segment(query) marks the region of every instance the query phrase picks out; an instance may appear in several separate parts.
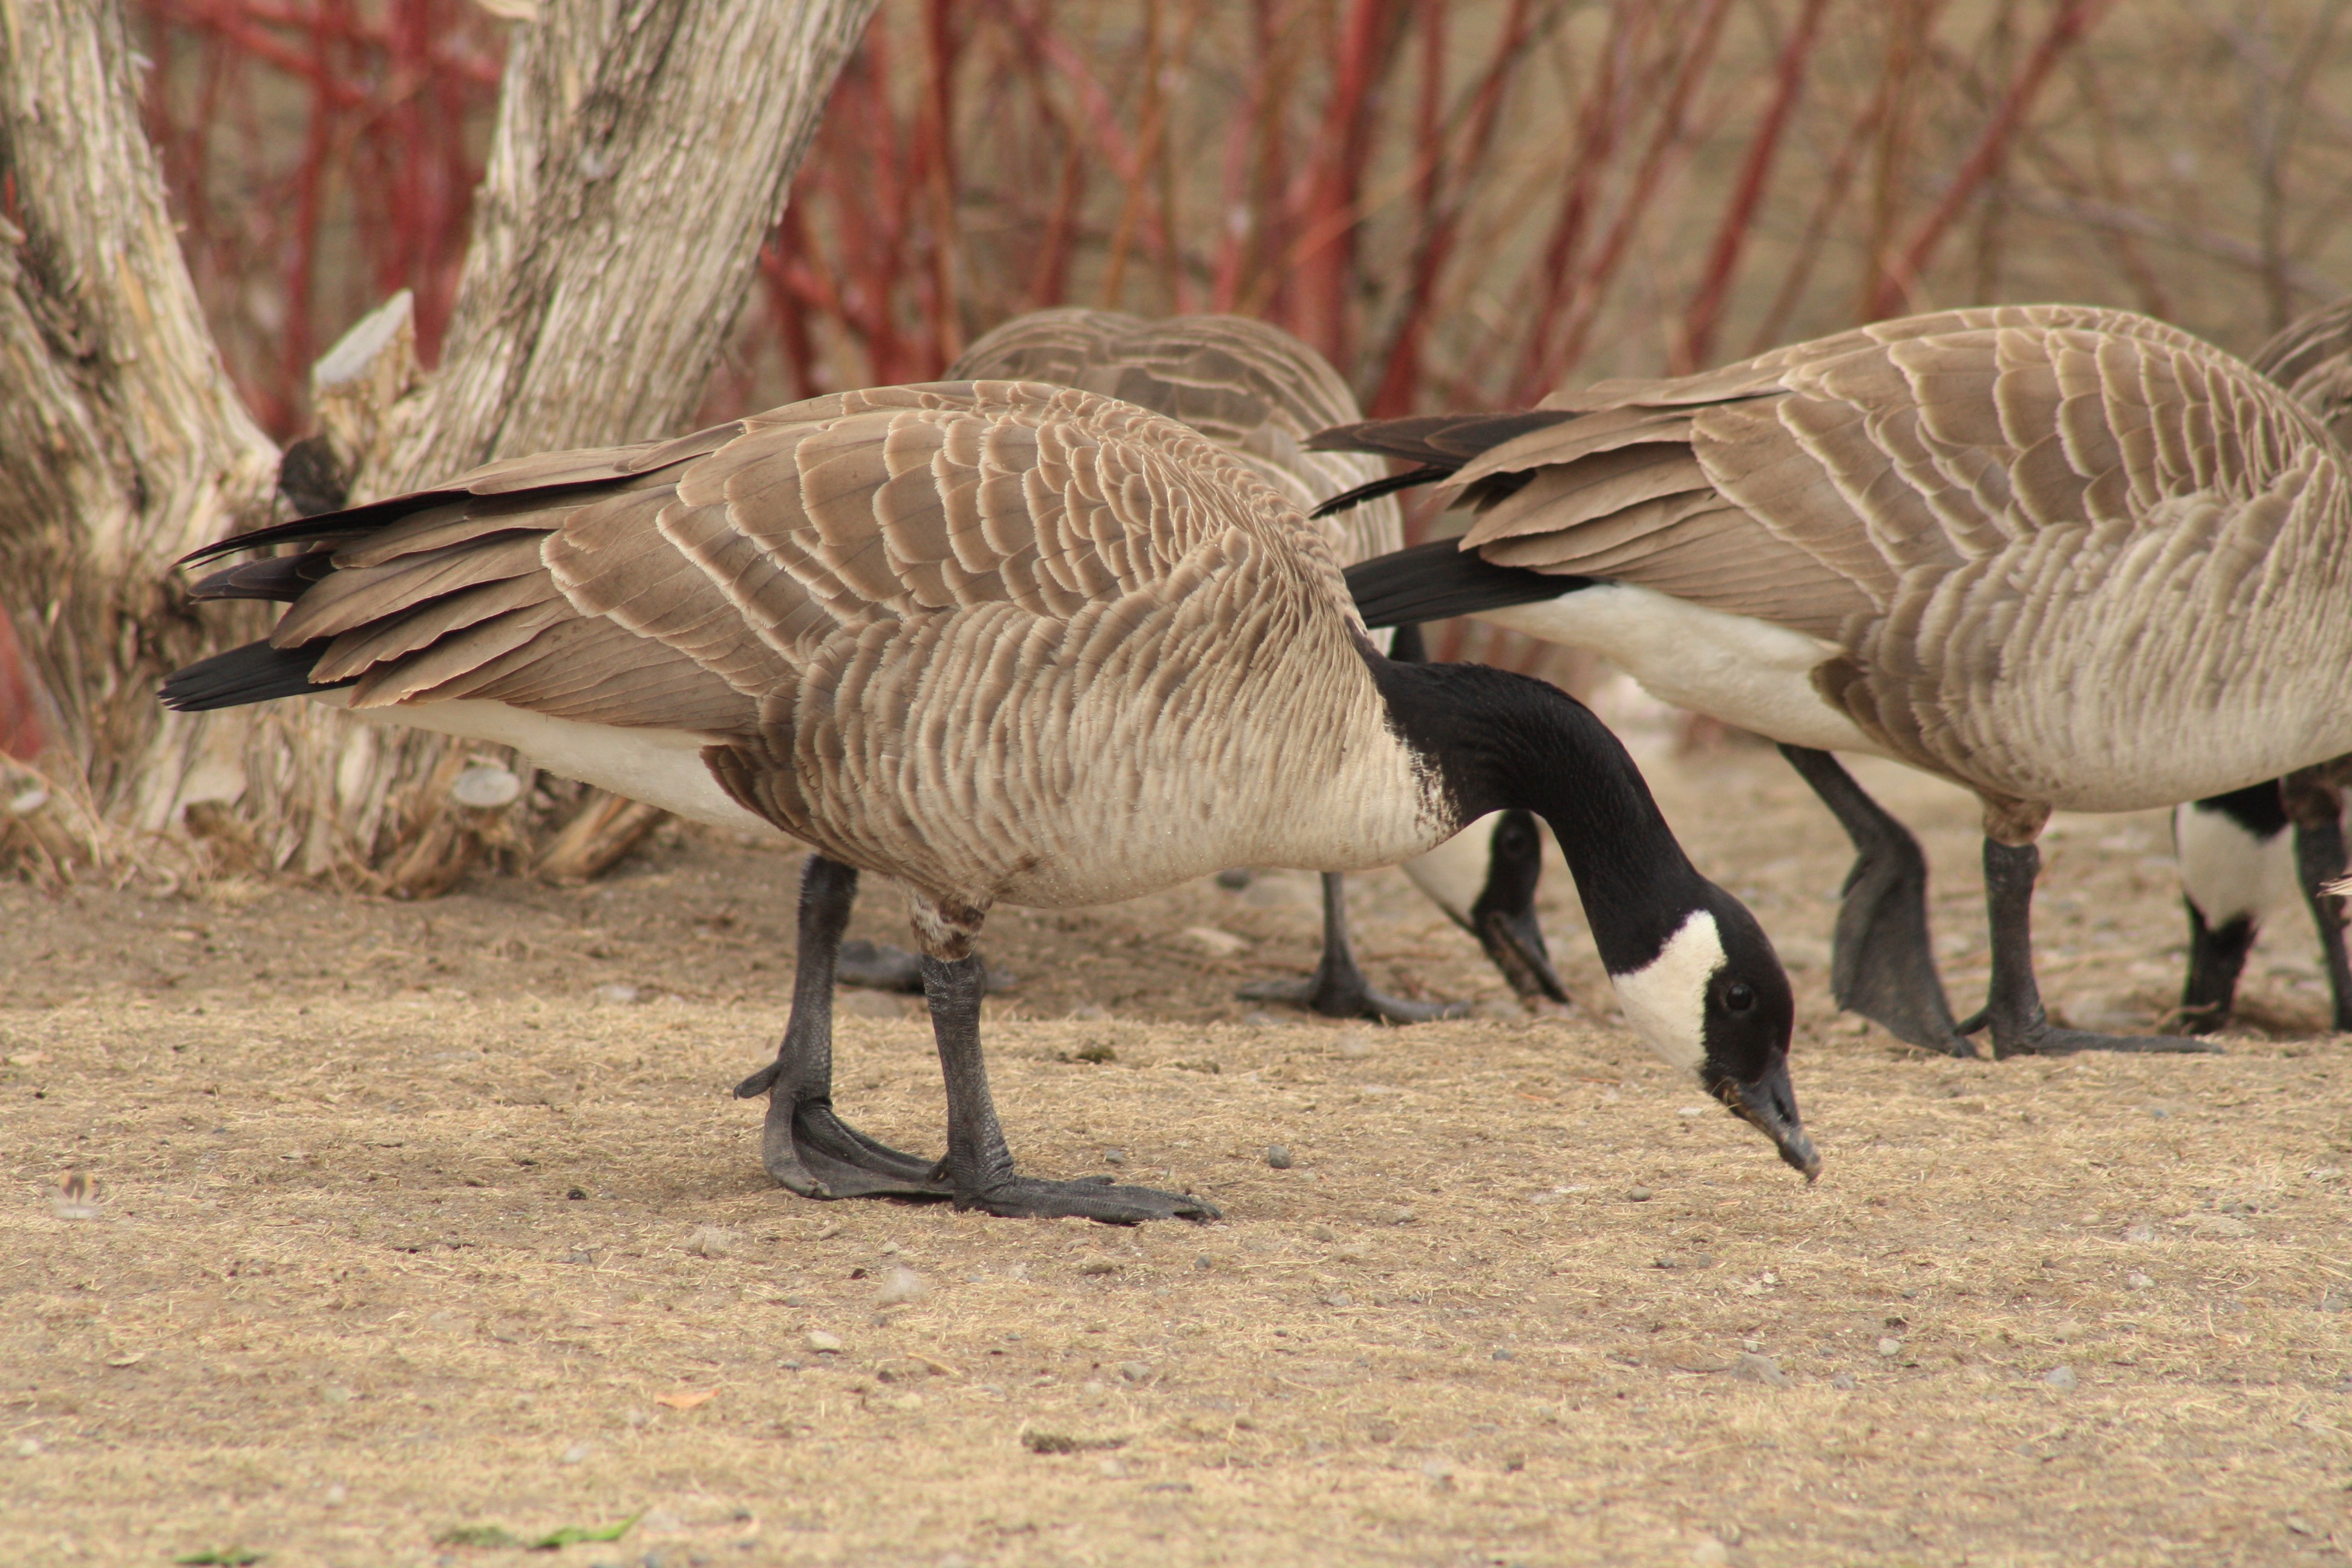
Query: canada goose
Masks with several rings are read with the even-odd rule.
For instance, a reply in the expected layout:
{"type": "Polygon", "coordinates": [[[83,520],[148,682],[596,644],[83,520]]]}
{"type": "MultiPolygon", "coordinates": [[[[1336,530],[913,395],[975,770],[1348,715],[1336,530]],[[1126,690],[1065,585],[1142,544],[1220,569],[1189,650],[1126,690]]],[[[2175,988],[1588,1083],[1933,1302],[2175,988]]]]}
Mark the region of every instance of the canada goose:
{"type": "MultiPolygon", "coordinates": [[[[2190,929],[2188,971],[2179,1014],[2191,1034],[2210,1033],[2226,1026],[2233,1011],[2236,984],[2263,914],[2300,893],[2314,919],[2331,989],[2334,1028],[2352,1032],[2352,966],[2346,951],[2344,899],[2325,890],[2346,867],[2341,788],[2350,759],[2339,760],[2175,808],[2174,835],[2190,929]]],[[[2352,439],[2352,297],[2300,317],[2263,345],[2249,360],[2251,367],[2278,382],[2324,425],[2340,447],[2352,439]]]]}
{"type": "MultiPolygon", "coordinates": [[[[1050,1182],[1016,1173],[990,1097],[978,1031],[982,977],[973,946],[994,903],[1065,907],[1126,898],[1238,862],[1344,868],[1397,863],[1493,808],[1538,809],[1560,837],[1606,966],[1634,1029],[1811,1174],[1819,1165],[1787,1082],[1791,995],[1769,942],[1747,909],[1690,866],[1623,749],[1585,709],[1543,683],[1473,666],[1396,664],[1372,650],[1320,532],[1252,472],[1181,424],[1068,387],[987,382],[873,389],[817,398],[671,441],[498,462],[426,491],[231,538],[190,559],[293,543],[308,549],[226,569],[196,584],[199,596],[287,601],[272,637],[194,664],[165,681],[164,701],[194,710],[310,693],[379,717],[517,747],[543,766],[710,823],[778,830],[819,850],[803,925],[847,890],[824,866],[885,873],[906,885],[949,1099],[946,1159],[936,1163],[875,1143],[833,1114],[826,1061],[795,1060],[785,1071],[806,1194],[911,1189],[1001,1215],[1080,1215],[1115,1222],[1216,1214],[1203,1200],[1102,1182],[1050,1182]]],[[[830,990],[797,993],[787,1041],[829,1049],[829,1033],[801,1025],[830,1006],[830,990]]]]}
{"type": "MultiPolygon", "coordinates": [[[[1355,455],[1308,452],[1302,444],[1312,432],[1360,416],[1353,395],[1326,360],[1299,340],[1263,322],[1227,314],[1150,321],[1118,311],[1060,307],[1029,313],[1002,324],[971,344],[946,373],[946,381],[1016,380],[1071,386],[1121,399],[1179,420],[1223,448],[1304,511],[1332,492],[1379,477],[1378,463],[1355,455]]],[[[1403,868],[1425,893],[1484,947],[1517,995],[1568,1000],[1549,957],[1533,907],[1542,849],[1532,817],[1523,812],[1471,826],[1441,849],[1403,868]]],[[[1241,992],[1244,999],[1291,1003],[1328,1016],[1407,1023],[1465,1015],[1467,1004],[1423,1004],[1375,992],[1355,961],[1349,938],[1341,874],[1324,874],[1325,943],[1321,962],[1309,980],[1255,984],[1241,992]]],[[[1323,526],[1323,533],[1344,564],[1394,551],[1403,543],[1397,503],[1379,500],[1323,526]]],[[[910,952],[878,943],[844,949],[837,937],[802,951],[813,954],[839,949],[839,976],[855,984],[919,992],[920,963],[910,952]]],[[[1417,629],[1403,628],[1393,657],[1422,658],[1417,629]]],[[[767,1090],[765,1075],[755,1075],[738,1089],[747,1098],[767,1090]]]]}
{"type": "Polygon", "coordinates": [[[1840,912],[1832,977],[1841,1001],[1916,1043],[1967,1054],[1965,1036],[1990,1025],[1996,1053],[2211,1048],[2175,1037],[2125,1038],[2054,1026],[2042,1010],[2032,965],[2029,915],[2040,832],[2052,810],[2135,810],[2217,794],[2346,752],[2352,736],[2352,619],[2340,613],[2352,558],[2341,546],[2352,512],[2339,449],[2300,405],[2241,363],[2179,331],[2127,312],[2043,305],[1957,310],[1875,324],[1692,377],[1602,384],[1521,414],[1375,422],[1326,433],[1315,445],[1387,453],[1420,463],[1379,489],[1440,479],[1479,510],[1468,534],[1355,567],[1349,582],[1370,624],[1465,612],[1603,654],[1663,699],[1774,737],[1845,826],[1860,854],[1840,912]],[[1955,1026],[1933,967],[1916,845],[1827,754],[1832,747],[1885,755],[1972,787],[1983,801],[1993,973],[1985,1010],[1955,1026]]]}

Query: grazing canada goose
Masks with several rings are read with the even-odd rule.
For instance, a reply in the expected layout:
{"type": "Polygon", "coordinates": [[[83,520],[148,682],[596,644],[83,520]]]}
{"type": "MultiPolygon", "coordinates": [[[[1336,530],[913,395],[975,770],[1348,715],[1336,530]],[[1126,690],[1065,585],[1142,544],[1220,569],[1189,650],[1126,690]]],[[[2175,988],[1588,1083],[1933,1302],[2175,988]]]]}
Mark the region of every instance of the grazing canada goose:
{"type": "MultiPolygon", "coordinates": [[[[947,1157],[938,1163],[879,1145],[833,1114],[827,1060],[793,1060],[785,1072],[801,1192],[917,1191],[1001,1215],[1080,1215],[1115,1222],[1215,1215],[1207,1202],[1139,1187],[1029,1178],[1015,1172],[988,1089],[978,1028],[983,976],[973,947],[993,904],[1068,907],[1127,898],[1236,863],[1349,868],[1400,862],[1494,808],[1532,808],[1550,821],[1575,875],[1601,956],[1634,1029],[1811,1173],[1819,1167],[1787,1082],[1791,995],[1769,942],[1747,909],[1690,866],[1623,749],[1584,708],[1544,683],[1474,666],[1396,664],[1371,648],[1322,535],[1253,472],[1176,421],[1073,388],[990,381],[876,389],[818,398],[671,441],[498,462],[421,493],[246,533],[191,558],[295,543],[307,549],[229,568],[197,584],[200,596],[287,601],[272,637],[189,666],[164,683],[165,701],[193,710],[310,693],[384,719],[514,746],[543,766],[710,823],[784,832],[835,865],[891,876],[906,886],[948,1093],[947,1157]]],[[[801,1026],[831,1001],[801,989],[787,1041],[829,1050],[829,1032],[801,1026]]],[[[804,923],[846,889],[815,876],[804,923]]]]}
{"type": "MultiPolygon", "coordinates": [[[[2325,889],[2343,873],[2346,861],[2341,787],[2352,759],[2339,760],[2176,808],[2174,832],[2190,929],[2189,966],[2179,1015],[2191,1034],[2213,1033],[2231,1020],[2238,980],[2263,915],[2300,893],[2314,919],[2331,989],[2334,1028],[2352,1032],[2352,963],[2347,963],[2344,899],[2325,889]]],[[[2298,318],[2261,347],[2248,363],[2285,388],[2328,429],[2340,447],[2352,439],[2352,297],[2298,318]]]]}
{"type": "MultiPolygon", "coordinates": [[[[1304,342],[1264,322],[1225,314],[1151,321],[1118,311],[1061,307],[1030,313],[1001,325],[969,346],[943,380],[1015,380],[1072,386],[1127,401],[1181,421],[1230,453],[1304,511],[1332,492],[1378,478],[1376,462],[1355,455],[1307,452],[1303,443],[1315,431],[1360,416],[1352,394],[1328,363],[1304,342]]],[[[1566,1001],[1534,912],[1542,847],[1533,818],[1523,811],[1470,827],[1442,849],[1404,867],[1416,884],[1484,947],[1518,996],[1566,1001]]],[[[1468,1005],[1420,1003],[1374,991],[1354,958],[1348,934],[1342,875],[1324,874],[1325,942],[1321,962],[1310,980],[1256,984],[1243,990],[1244,999],[1292,1003],[1327,1016],[1408,1023],[1465,1015],[1468,1005]]],[[[1394,500],[1377,500],[1324,526],[1325,537],[1344,564],[1391,552],[1402,544],[1402,518],[1394,500]]],[[[922,973],[916,955],[887,945],[858,944],[837,958],[839,976],[855,984],[919,992],[922,973]]],[[[1402,628],[1391,657],[1422,659],[1417,628],[1402,628]]],[[[755,1075],[738,1089],[747,1098],[768,1090],[766,1075],[755,1075]]],[[[804,952],[842,949],[837,936],[804,952]]]]}
{"type": "Polygon", "coordinates": [[[1421,466],[1377,489],[1441,479],[1479,511],[1468,534],[1355,567],[1349,581],[1369,624],[1465,612],[1605,655],[1660,698],[1775,738],[1844,825],[1861,853],[1840,913],[1832,976],[1840,1000],[1911,1042],[1968,1054],[1965,1036],[1990,1025],[1996,1052],[2210,1048],[2187,1038],[2125,1038],[2054,1026],[2042,1010],[2032,965],[2029,916],[2040,832],[2052,810],[2135,810],[2229,791],[2345,752],[2352,737],[2352,617],[2345,615],[2352,509],[2340,450],[2300,405],[2241,363],[2178,330],[2126,312],[2046,306],[1957,310],[1875,324],[1691,377],[1601,384],[1521,414],[1375,422],[1326,433],[1315,444],[1408,458],[1421,466]],[[1832,747],[1885,755],[1973,788],[1984,804],[1993,973],[1986,1009],[1956,1026],[1933,968],[1917,846],[1828,755],[1832,747]]]}

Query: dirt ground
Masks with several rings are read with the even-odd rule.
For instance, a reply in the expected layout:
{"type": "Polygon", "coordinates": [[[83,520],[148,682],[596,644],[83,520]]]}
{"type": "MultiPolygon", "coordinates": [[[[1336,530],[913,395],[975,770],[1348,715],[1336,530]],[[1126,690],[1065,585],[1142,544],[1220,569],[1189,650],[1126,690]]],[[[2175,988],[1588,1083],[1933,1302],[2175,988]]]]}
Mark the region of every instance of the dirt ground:
{"type": "MultiPolygon", "coordinates": [[[[500,1564],[1557,1563],[2282,1563],[2339,1561],[2352,1541],[2352,1242],[2346,1241],[2348,1091],[2306,927],[2286,910],[2250,966],[2250,1033],[2216,1058],[1944,1061],[1905,1049],[1829,1006],[1826,931],[1847,852],[1834,826],[1770,752],[1728,745],[1676,763],[1651,748],[1653,781],[1698,862],[1757,909],[1799,985],[1797,1088],[1827,1167],[1811,1189],[1607,1018],[1517,1016],[1475,949],[1392,872],[1356,880],[1358,940],[1377,983],[1487,1001],[1480,1018],[1397,1031],[1247,1014],[1234,987],[1308,964],[1316,927],[1310,879],[1286,874],[1074,913],[999,912],[986,946],[1022,983],[988,1005],[992,1071],[1016,1152],[1034,1171],[1189,1184],[1224,1206],[1223,1224],[1121,1229],[793,1198],[759,1170],[758,1104],[728,1098],[781,1031],[792,962],[793,855],[679,833],[587,892],[485,879],[425,906],[232,885],[191,899],[0,887],[0,1560],[11,1563],[500,1564]],[[530,1555],[513,1543],[634,1520],[622,1539],[530,1555]],[[56,1194],[68,1170],[99,1183],[79,1205],[56,1194]]],[[[2147,1025],[2177,987],[2181,926],[2160,816],[2059,821],[2038,912],[2046,992],[2074,1023],[2147,1025]]],[[[841,1023],[843,1100],[856,1121],[898,1142],[939,1144],[937,1061],[911,1004],[859,993],[841,1023]]],[[[1955,1003],[1973,1006],[1985,973],[1970,805],[1953,791],[1867,764],[1863,776],[1928,840],[1955,1003]]],[[[1550,876],[1546,921],[1580,997],[1607,1000],[1565,874],[1550,876]]],[[[902,907],[870,888],[856,934],[896,936],[902,907]]]]}

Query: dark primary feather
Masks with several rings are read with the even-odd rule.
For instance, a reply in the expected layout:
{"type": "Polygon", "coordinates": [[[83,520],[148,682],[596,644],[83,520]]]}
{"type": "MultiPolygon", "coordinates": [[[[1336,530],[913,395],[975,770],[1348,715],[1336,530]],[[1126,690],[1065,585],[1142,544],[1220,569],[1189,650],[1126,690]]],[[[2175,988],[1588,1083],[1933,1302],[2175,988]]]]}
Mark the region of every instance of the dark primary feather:
{"type": "Polygon", "coordinates": [[[281,649],[258,641],[215,655],[175,671],[163,681],[160,695],[166,707],[182,711],[204,711],[312,693],[353,684],[349,679],[313,684],[308,677],[317,657],[316,649],[281,649]]]}
{"type": "Polygon", "coordinates": [[[1349,567],[1346,572],[1347,585],[1368,628],[1445,618],[1547,600],[1594,584],[1593,579],[1493,564],[1475,552],[1460,551],[1457,540],[1433,541],[1349,567]]]}
{"type": "Polygon", "coordinates": [[[313,550],[298,554],[266,558],[243,563],[212,574],[197,582],[190,590],[190,598],[200,601],[247,599],[290,604],[331,571],[332,550],[313,550]]]}
{"type": "Polygon", "coordinates": [[[1310,519],[1320,520],[1342,513],[1360,505],[1405,489],[1443,479],[1454,470],[1432,465],[1423,465],[1405,472],[1388,476],[1348,489],[1323,500],[1309,512],[1310,519]]]}

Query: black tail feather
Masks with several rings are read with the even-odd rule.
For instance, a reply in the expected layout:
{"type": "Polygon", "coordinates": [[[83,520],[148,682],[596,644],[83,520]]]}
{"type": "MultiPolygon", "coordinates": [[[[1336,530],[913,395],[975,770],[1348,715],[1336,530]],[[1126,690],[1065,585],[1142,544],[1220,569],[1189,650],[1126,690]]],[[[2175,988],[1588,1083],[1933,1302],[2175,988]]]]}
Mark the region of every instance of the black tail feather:
{"type": "Polygon", "coordinates": [[[1596,580],[1579,576],[1546,574],[1530,569],[1496,565],[1470,552],[1463,552],[1454,539],[1434,541],[1359,563],[1346,570],[1347,584],[1368,627],[1372,628],[1444,618],[1557,598],[1568,593],[1595,585],[1596,580]]]}
{"type": "Polygon", "coordinates": [[[1310,518],[1318,520],[1338,514],[1392,493],[1445,479],[1454,469],[1434,465],[1423,465],[1412,470],[1389,476],[1354,488],[1327,499],[1309,512],[1310,518]]]}
{"type": "Polygon", "coordinates": [[[322,651],[320,645],[284,650],[265,642],[256,642],[204,659],[170,674],[162,685],[160,696],[166,707],[182,711],[203,711],[261,702],[285,697],[310,694],[355,684],[355,679],[314,685],[308,677],[322,651]]]}
{"type": "Polygon", "coordinates": [[[331,572],[332,551],[321,549],[293,555],[271,557],[248,562],[200,579],[190,590],[190,598],[200,601],[250,599],[290,604],[331,572]]]}

